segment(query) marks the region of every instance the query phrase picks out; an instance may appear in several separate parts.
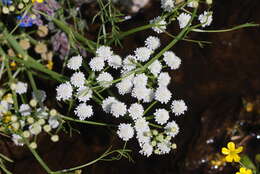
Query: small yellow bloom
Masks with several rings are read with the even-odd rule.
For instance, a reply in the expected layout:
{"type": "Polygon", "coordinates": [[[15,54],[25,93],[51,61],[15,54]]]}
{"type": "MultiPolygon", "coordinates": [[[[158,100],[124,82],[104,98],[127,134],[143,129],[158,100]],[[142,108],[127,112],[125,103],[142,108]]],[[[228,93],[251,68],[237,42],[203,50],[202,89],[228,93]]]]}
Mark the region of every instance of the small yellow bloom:
{"type": "Polygon", "coordinates": [[[252,170],[251,169],[247,169],[243,167],[241,167],[238,173],[237,171],[236,174],[252,174],[252,170]]]}
{"type": "Polygon", "coordinates": [[[53,61],[49,60],[48,59],[48,63],[46,65],[47,68],[51,70],[53,69],[53,63],[54,65],[53,61]]]}
{"type": "Polygon", "coordinates": [[[238,153],[242,152],[243,148],[242,146],[241,146],[237,148],[235,148],[235,144],[233,142],[230,142],[227,144],[227,148],[223,147],[222,149],[222,153],[225,155],[228,155],[225,158],[227,162],[234,162],[232,161],[238,162],[240,161],[240,157],[239,157],[238,153]]]}
{"type": "Polygon", "coordinates": [[[36,2],[41,3],[45,0],[43,0],[32,0],[33,3],[36,1],[36,2]]]}

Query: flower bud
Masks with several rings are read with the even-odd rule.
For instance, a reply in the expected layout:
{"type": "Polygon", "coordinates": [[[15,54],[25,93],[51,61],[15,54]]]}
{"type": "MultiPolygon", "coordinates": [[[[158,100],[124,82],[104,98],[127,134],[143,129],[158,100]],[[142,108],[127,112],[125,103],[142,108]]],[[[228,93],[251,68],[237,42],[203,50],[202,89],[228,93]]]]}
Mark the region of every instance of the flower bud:
{"type": "Polygon", "coordinates": [[[51,138],[52,141],[55,142],[59,141],[59,136],[57,135],[53,135],[51,138]]]}

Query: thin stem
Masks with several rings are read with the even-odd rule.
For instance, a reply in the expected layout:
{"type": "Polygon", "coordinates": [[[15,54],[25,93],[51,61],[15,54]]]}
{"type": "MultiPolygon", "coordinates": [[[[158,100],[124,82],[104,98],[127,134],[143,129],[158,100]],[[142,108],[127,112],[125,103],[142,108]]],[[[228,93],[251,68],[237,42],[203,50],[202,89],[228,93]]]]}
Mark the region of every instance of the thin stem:
{"type": "Polygon", "coordinates": [[[157,102],[158,101],[154,101],[153,104],[152,102],[150,106],[149,104],[149,107],[145,110],[143,115],[145,115],[157,102]]]}

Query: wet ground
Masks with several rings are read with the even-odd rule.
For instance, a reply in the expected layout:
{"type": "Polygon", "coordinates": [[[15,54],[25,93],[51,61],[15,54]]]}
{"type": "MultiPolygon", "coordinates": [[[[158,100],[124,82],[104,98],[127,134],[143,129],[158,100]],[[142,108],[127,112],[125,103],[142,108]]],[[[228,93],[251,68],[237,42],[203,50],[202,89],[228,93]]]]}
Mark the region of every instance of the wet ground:
{"type": "MultiPolygon", "coordinates": [[[[260,132],[260,33],[260,28],[250,28],[232,32],[215,34],[192,34],[191,38],[210,41],[212,45],[201,48],[194,43],[180,42],[172,49],[182,58],[183,63],[180,69],[171,73],[173,80],[171,87],[176,98],[182,98],[188,103],[189,111],[184,117],[178,118],[177,122],[181,125],[181,131],[176,140],[179,149],[166,156],[154,156],[150,158],[145,158],[139,155],[137,148],[133,153],[134,164],[125,160],[110,162],[100,162],[85,169],[82,173],[93,174],[126,174],[130,173],[155,174],[201,174],[234,173],[236,169],[230,165],[226,166],[221,162],[220,149],[231,139],[245,147],[245,151],[253,158],[256,153],[260,153],[260,139],[256,139],[260,132]],[[250,103],[254,104],[251,111],[250,103]]],[[[100,128],[81,126],[82,131],[81,135],[75,133],[72,138],[67,135],[62,135],[64,140],[56,144],[50,142],[44,135],[41,139],[40,153],[52,169],[60,169],[82,164],[95,158],[111,144],[118,145],[122,142],[113,138],[105,128],[100,128]]],[[[214,18],[212,29],[221,29],[248,22],[260,23],[260,0],[215,0],[213,8],[214,18]]],[[[41,174],[45,173],[26,149],[14,147],[10,141],[1,137],[0,144],[0,151],[2,151],[16,162],[9,166],[14,174],[41,174]]],[[[129,26],[122,25],[123,30],[140,25],[159,14],[159,3],[153,2],[132,19],[129,26]]],[[[131,37],[123,42],[130,53],[137,45],[142,43],[145,38],[153,32],[145,31],[131,37]]],[[[172,33],[177,33],[177,26],[172,26],[168,31],[172,33]]],[[[168,37],[162,36],[165,45],[170,41],[168,37]]],[[[139,147],[134,142],[130,142],[132,147],[139,147]]]]}

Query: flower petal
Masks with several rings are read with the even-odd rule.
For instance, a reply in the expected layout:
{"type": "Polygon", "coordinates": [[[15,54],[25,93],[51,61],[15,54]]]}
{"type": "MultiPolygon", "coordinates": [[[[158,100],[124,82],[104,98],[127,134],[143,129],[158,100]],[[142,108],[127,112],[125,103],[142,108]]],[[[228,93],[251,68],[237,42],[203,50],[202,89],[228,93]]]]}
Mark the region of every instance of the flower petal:
{"type": "Polygon", "coordinates": [[[233,160],[233,156],[229,155],[225,157],[225,158],[227,162],[232,162],[233,160]]]}
{"type": "Polygon", "coordinates": [[[235,144],[233,142],[229,142],[227,145],[228,149],[231,150],[235,150],[235,144]]]}
{"type": "MultiPolygon", "coordinates": [[[[234,155],[233,156],[235,162],[239,162],[240,160],[240,159],[239,155],[236,154],[234,155]]],[[[242,172],[241,171],[241,173],[242,173],[242,172]]]]}
{"type": "Polygon", "coordinates": [[[222,154],[227,155],[230,153],[230,150],[224,147],[222,149],[222,154]]]}
{"type": "Polygon", "coordinates": [[[239,153],[243,151],[243,147],[241,146],[239,147],[236,149],[235,148],[235,153],[239,153]]]}
{"type": "Polygon", "coordinates": [[[240,172],[236,172],[235,174],[242,174],[240,172]]]}
{"type": "Polygon", "coordinates": [[[251,169],[247,169],[246,173],[248,174],[252,174],[252,170],[251,169]]]}
{"type": "Polygon", "coordinates": [[[245,173],[246,172],[246,168],[242,167],[241,167],[239,171],[241,172],[239,173],[245,173]]]}

